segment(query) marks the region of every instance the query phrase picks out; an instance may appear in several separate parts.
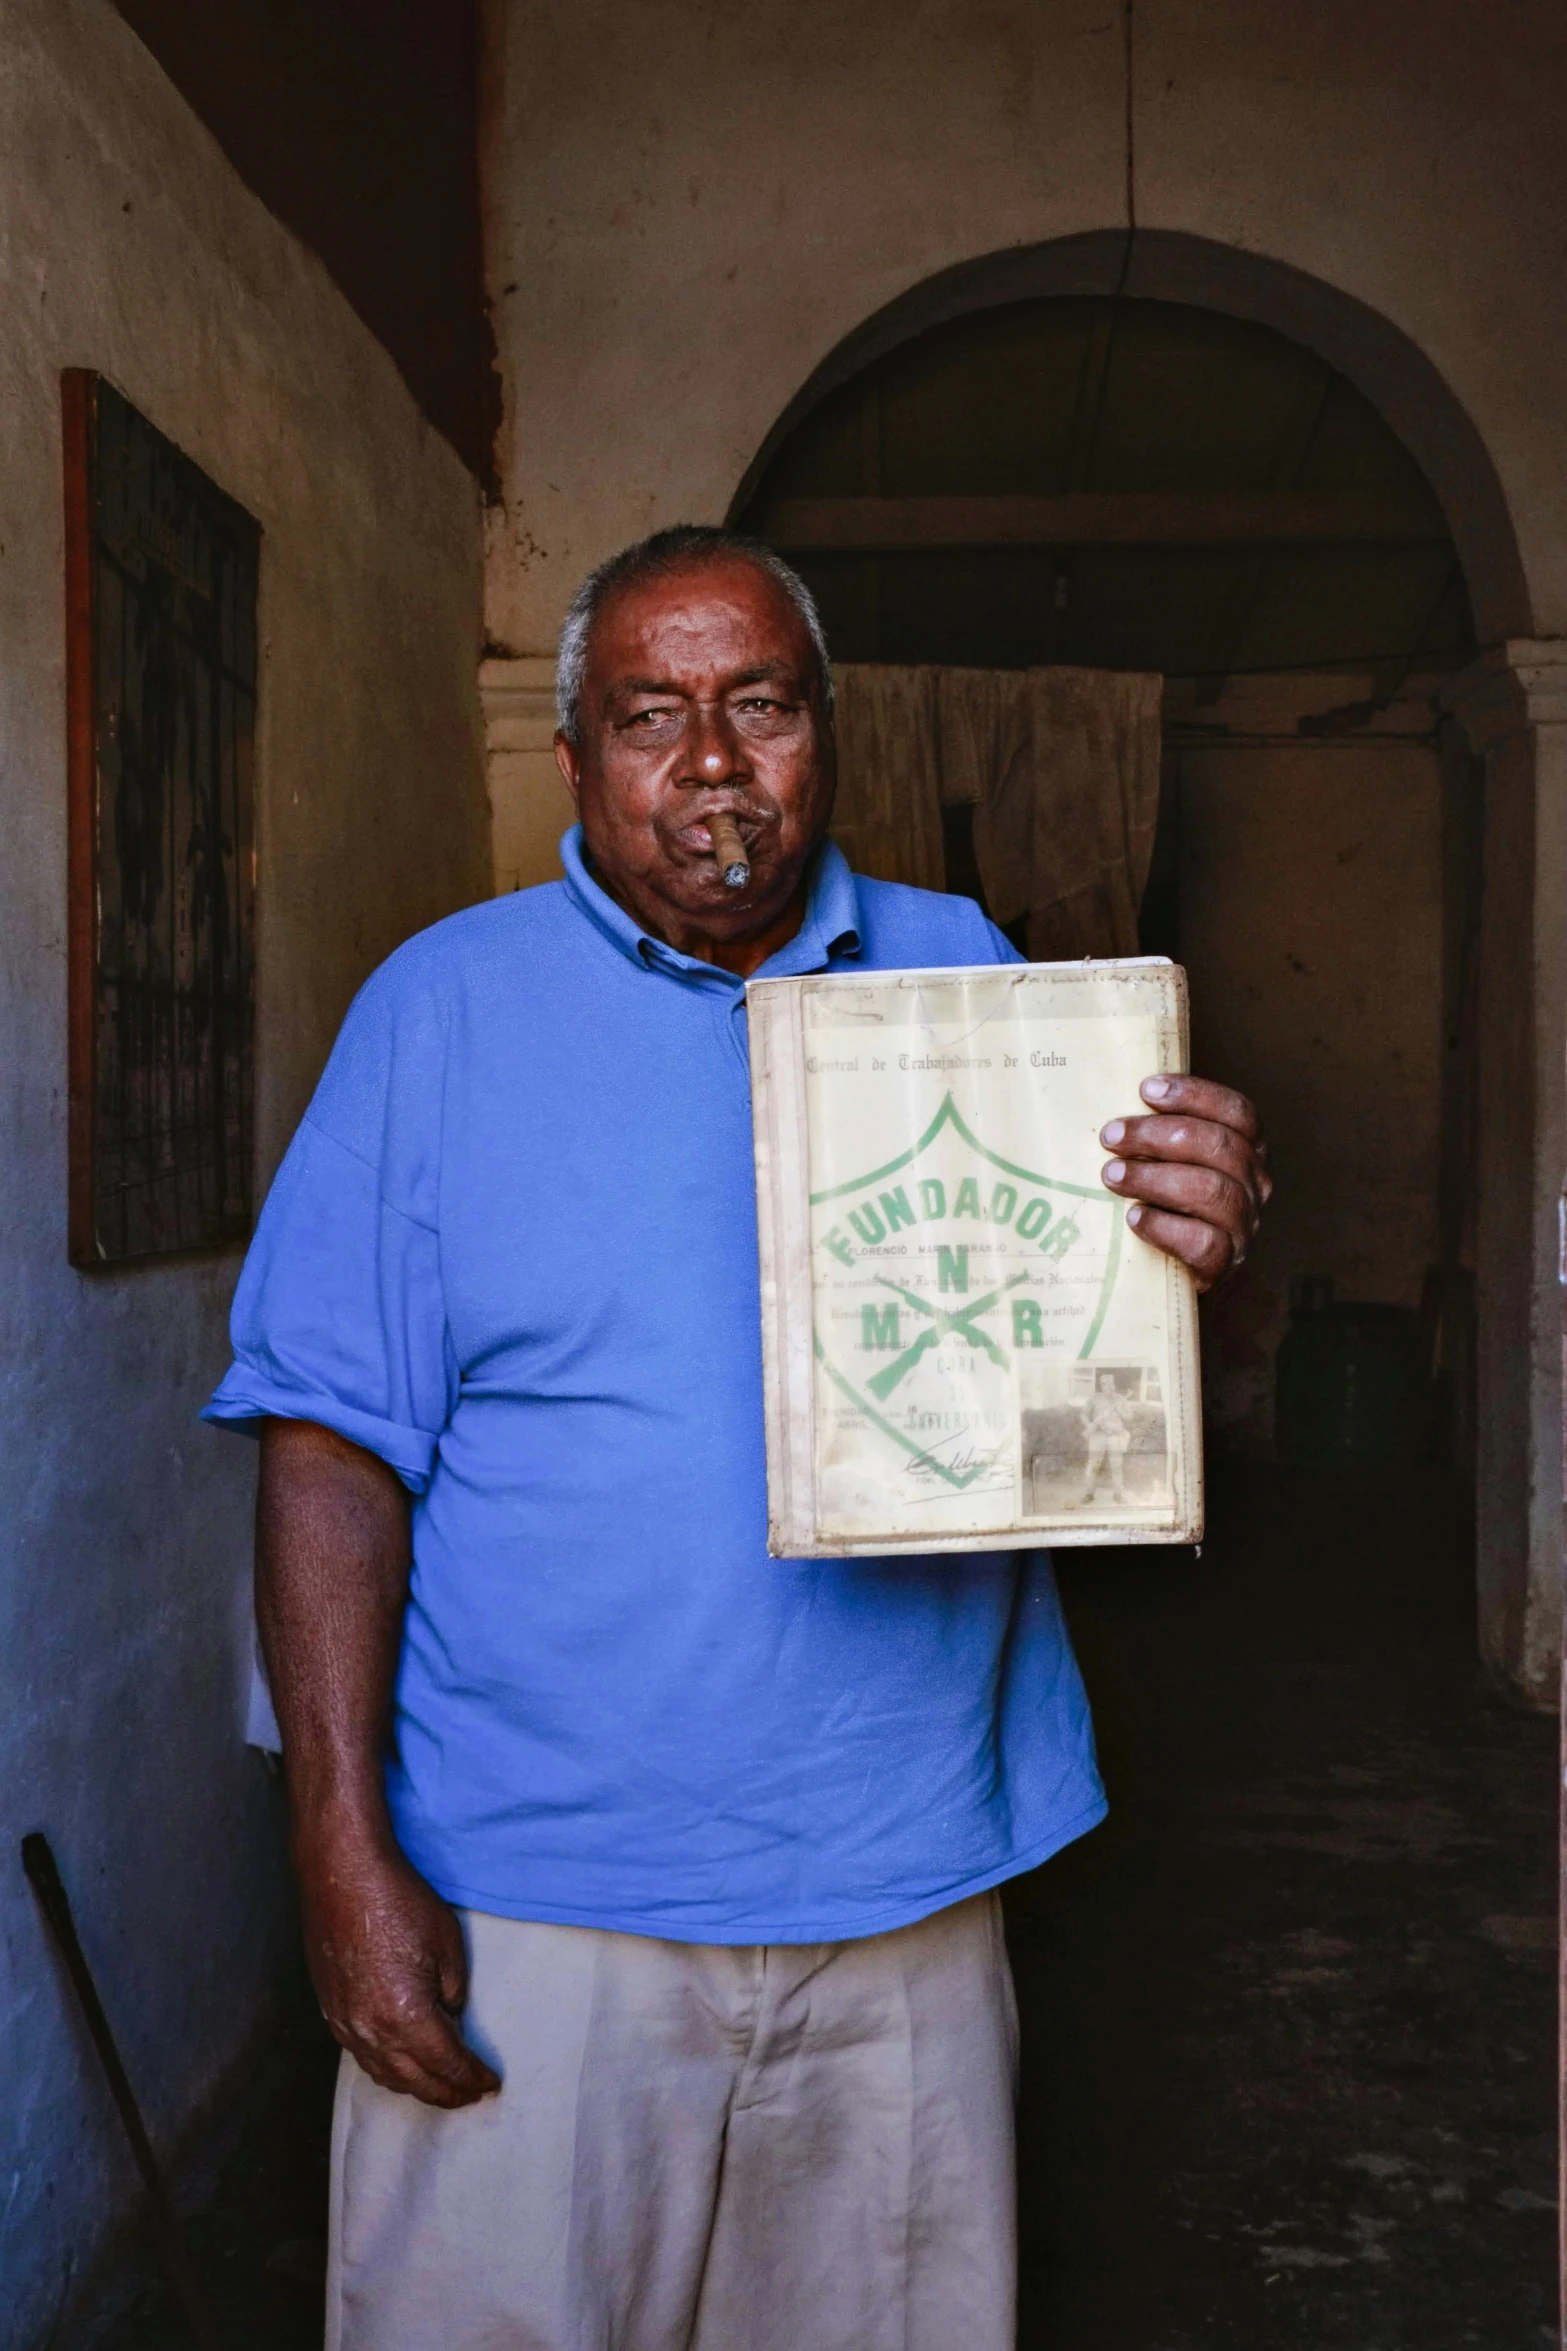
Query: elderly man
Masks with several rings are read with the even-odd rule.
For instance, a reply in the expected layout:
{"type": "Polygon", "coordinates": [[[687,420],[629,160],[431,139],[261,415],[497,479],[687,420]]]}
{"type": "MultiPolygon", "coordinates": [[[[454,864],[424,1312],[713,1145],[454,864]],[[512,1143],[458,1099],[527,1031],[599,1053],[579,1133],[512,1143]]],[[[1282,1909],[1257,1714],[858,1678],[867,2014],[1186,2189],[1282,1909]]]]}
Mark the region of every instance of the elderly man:
{"type": "MultiPolygon", "coordinates": [[[[328,2343],[351,2351],[1000,2351],[1012,2341],[1014,2016],[995,1887],[1093,1826],[1103,1809],[1085,1706],[1045,1555],[803,1562],[767,1556],[757,1270],[743,982],[751,974],[1004,962],[1013,952],[972,903],[856,879],[826,837],[835,780],[826,647],[806,589],[770,552],[713,530],[664,532],[600,568],[576,597],[561,644],[559,762],[581,819],[562,845],[566,880],[470,909],[403,946],[359,995],[269,1198],[234,1307],[235,1360],[211,1416],[262,1430],[258,1610],[283,1739],[309,1962],[325,2015],[344,2048],[335,2133],[328,2343]],[[750,853],[747,886],[726,887],[708,827],[728,812],[750,853]]],[[[1245,1249],[1267,1188],[1251,1108],[1221,1086],[1166,1077],[1104,1135],[1133,1229],[1211,1281],[1245,1249]]]]}

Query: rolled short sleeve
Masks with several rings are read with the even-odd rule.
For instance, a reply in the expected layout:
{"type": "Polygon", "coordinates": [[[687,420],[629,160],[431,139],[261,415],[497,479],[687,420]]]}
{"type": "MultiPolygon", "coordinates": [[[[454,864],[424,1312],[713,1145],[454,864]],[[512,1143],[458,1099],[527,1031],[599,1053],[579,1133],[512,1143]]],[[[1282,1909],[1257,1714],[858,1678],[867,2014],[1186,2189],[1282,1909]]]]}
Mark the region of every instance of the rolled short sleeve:
{"type": "Polygon", "coordinates": [[[384,1459],[416,1494],[424,1491],[457,1393],[457,1368],[445,1314],[435,1210],[440,1088],[427,1019],[401,1017],[396,992],[378,975],[350,1013],[318,1092],[273,1183],[236,1292],[230,1327],[235,1360],[202,1417],[253,1434],[269,1416],[316,1421],[384,1459]]]}

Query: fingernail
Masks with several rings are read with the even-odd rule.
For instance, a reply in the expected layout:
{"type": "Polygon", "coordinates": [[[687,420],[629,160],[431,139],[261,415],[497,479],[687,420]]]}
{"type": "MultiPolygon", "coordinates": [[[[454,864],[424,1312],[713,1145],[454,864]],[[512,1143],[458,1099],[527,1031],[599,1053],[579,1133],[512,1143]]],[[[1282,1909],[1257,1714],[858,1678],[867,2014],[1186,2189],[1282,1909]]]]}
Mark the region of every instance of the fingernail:
{"type": "Polygon", "coordinates": [[[1111,1121],[1101,1131],[1101,1141],[1106,1147],[1115,1148],[1124,1138],[1126,1128],[1124,1120],[1118,1118],[1111,1121]]]}
{"type": "Polygon", "coordinates": [[[1165,1076],[1153,1076],[1144,1081],[1140,1090],[1145,1099],[1155,1101],[1164,1099],[1171,1090],[1171,1080],[1165,1076]]]}
{"type": "Polygon", "coordinates": [[[1144,1211],[1141,1203],[1130,1205],[1126,1213],[1126,1219],[1128,1226],[1134,1229],[1142,1222],[1144,1211]]]}
{"type": "Polygon", "coordinates": [[[1107,1164],[1103,1171],[1103,1180],[1108,1184],[1117,1184],[1124,1180],[1127,1172],[1125,1164],[1121,1159],[1114,1159],[1107,1164]]]}

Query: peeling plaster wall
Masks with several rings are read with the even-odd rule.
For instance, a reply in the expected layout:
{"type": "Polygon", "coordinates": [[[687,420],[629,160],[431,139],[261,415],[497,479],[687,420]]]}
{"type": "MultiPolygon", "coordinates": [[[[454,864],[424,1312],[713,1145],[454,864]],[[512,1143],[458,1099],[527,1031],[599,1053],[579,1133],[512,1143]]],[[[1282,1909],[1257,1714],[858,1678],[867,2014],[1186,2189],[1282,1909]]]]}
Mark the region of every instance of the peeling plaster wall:
{"type": "MultiPolygon", "coordinates": [[[[978,10],[953,0],[838,8],[823,0],[490,0],[496,71],[484,141],[490,284],[507,399],[499,466],[507,504],[492,533],[486,617],[498,649],[545,653],[576,577],[631,534],[678,519],[720,519],[773,421],[824,358],[873,312],[945,268],[1008,248],[1125,224],[1123,10],[1091,0],[1009,0],[978,10]],[[584,72],[601,55],[624,70],[584,72]]],[[[1239,0],[1163,0],[1135,16],[1134,118],[1140,226],[1190,234],[1294,266],[1363,301],[1411,338],[1448,382],[1489,448],[1512,506],[1541,636],[1567,631],[1567,469],[1560,460],[1567,363],[1560,117],[1567,90],[1567,31],[1554,1],[1402,0],[1370,12],[1348,0],[1258,8],[1239,0]]]]}
{"type": "Polygon", "coordinates": [[[481,481],[487,473],[494,422],[493,352],[483,298],[477,162],[478,0],[191,0],[114,0],[257,196],[323,260],[336,283],[393,356],[421,407],[481,481]]]}
{"type": "Polygon", "coordinates": [[[242,1739],[252,1453],[194,1420],[223,1363],[234,1254],[85,1277],[66,1265],[65,775],[59,369],[97,367],[259,519],[263,529],[259,764],[261,1180],[268,1179],[354,987],[399,939],[491,886],[474,676],[479,640],[479,527],[475,485],[321,267],[250,194],[107,0],[0,0],[0,407],[6,430],[0,464],[0,1029],[0,1309],[7,1434],[0,1491],[0,2343],[14,2351],[46,2340],[133,2197],[121,2135],[16,1863],[18,1837],[35,1826],[51,1834],[155,2140],[172,2149],[252,2046],[281,1976],[291,1932],[275,1794],[242,1739]]]}

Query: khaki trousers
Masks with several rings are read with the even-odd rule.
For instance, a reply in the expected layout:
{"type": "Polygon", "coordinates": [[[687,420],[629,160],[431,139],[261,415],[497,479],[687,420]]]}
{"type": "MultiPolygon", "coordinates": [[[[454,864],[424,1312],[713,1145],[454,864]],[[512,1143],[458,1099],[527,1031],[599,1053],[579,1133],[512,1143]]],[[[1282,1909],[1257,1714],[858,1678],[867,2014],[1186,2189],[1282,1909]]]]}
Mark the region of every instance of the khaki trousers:
{"type": "Polygon", "coordinates": [[[500,2096],[449,2114],[378,2088],[345,2056],[334,2125],[327,2351],[1013,2351],[1015,2270],[1013,2129],[1016,2023],[998,1897],[989,1893],[893,1933],[831,1945],[705,1946],[468,1914],[472,1983],[464,2029],[504,2077],[500,2096]]]}

